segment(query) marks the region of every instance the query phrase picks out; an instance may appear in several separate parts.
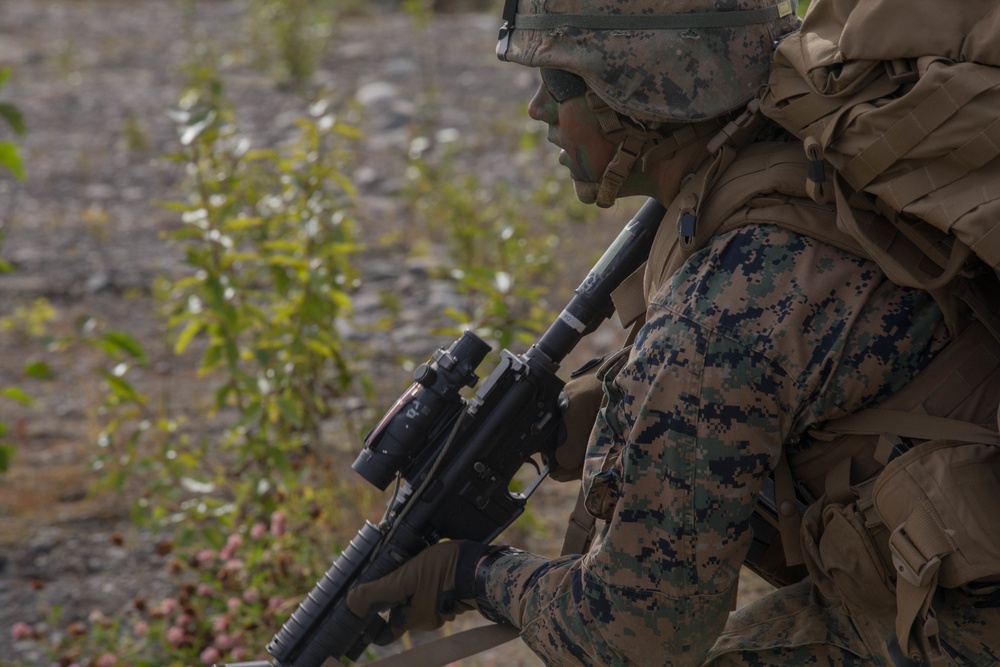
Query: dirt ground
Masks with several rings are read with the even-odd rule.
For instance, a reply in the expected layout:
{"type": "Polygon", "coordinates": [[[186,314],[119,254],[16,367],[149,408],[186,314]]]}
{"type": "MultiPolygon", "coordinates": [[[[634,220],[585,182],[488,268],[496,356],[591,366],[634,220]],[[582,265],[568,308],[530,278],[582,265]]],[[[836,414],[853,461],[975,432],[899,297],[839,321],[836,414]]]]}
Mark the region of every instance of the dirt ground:
{"type": "MultiPolygon", "coordinates": [[[[5,236],[1,256],[17,268],[13,274],[0,276],[0,317],[45,296],[58,311],[53,330],[68,333],[81,317],[93,317],[136,336],[152,355],[141,379],[147,389],[178,402],[199,400],[195,371],[162,349],[162,326],[150,290],[155,276],[183,273],[182,257],[161,236],[178,221],[156,202],[177,196],[178,168],[160,157],[174,148],[175,130],[165,111],[175,106],[184,84],[184,67],[204,57],[205,43],[225,53],[224,80],[249,135],[262,146],[288,137],[303,102],[253,65],[254,45],[244,29],[247,3],[234,0],[5,0],[0,5],[0,67],[12,66],[15,72],[0,99],[17,103],[28,123],[28,133],[19,140],[29,178],[19,183],[0,173],[0,220],[5,236]]],[[[0,387],[17,381],[39,399],[30,409],[0,402],[0,420],[13,426],[19,449],[13,468],[0,477],[0,665],[15,658],[26,664],[48,664],[34,647],[12,641],[9,628],[16,621],[43,621],[53,606],[62,606],[65,621],[86,617],[94,608],[110,614],[140,593],[150,599],[170,586],[154,546],[160,537],[132,529],[121,497],[89,493],[94,476],[90,464],[95,433],[96,353],[81,351],[55,358],[56,381],[43,383],[19,380],[20,367],[43,352],[31,338],[7,332],[1,339],[0,387]]],[[[498,17],[492,14],[440,15],[427,26],[416,26],[410,17],[376,6],[370,16],[341,22],[316,77],[334,108],[360,104],[365,148],[351,176],[360,187],[361,219],[369,235],[391,228],[405,154],[418,124],[427,122],[426,92],[434,90],[432,126],[458,132],[468,149],[463,160],[485,181],[522,179],[528,168],[512,159],[509,142],[496,140],[528,121],[523,110],[537,82],[532,70],[499,63],[493,54],[498,17]]],[[[407,299],[399,340],[417,356],[425,356],[428,291],[399,259],[371,255],[364,265],[372,282],[394,281],[407,299]]],[[[553,536],[573,494],[558,485],[543,485],[536,507],[550,507],[553,536]]],[[[515,643],[466,664],[539,665],[529,652],[515,643]]],[[[592,227],[594,248],[606,246],[618,227],[592,227]]],[[[617,334],[601,332],[592,343],[597,348],[613,343],[617,334]]],[[[759,593],[762,584],[748,579],[743,601],[759,593]]],[[[606,217],[624,223],[632,207],[610,211],[606,217]]],[[[376,300],[362,286],[361,305],[376,300]]],[[[554,537],[538,549],[556,549],[554,537]]]]}

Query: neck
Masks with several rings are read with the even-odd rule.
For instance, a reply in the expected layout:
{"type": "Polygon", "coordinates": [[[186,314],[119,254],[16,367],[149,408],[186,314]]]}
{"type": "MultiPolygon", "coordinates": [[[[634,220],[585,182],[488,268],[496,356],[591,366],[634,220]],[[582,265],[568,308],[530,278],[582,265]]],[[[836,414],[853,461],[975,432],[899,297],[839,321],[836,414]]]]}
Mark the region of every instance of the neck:
{"type": "Polygon", "coordinates": [[[706,147],[711,137],[706,137],[682,148],[670,158],[658,160],[646,165],[645,170],[635,169],[623,186],[621,196],[649,196],[666,206],[676,197],[686,177],[696,172],[710,157],[706,147]]]}

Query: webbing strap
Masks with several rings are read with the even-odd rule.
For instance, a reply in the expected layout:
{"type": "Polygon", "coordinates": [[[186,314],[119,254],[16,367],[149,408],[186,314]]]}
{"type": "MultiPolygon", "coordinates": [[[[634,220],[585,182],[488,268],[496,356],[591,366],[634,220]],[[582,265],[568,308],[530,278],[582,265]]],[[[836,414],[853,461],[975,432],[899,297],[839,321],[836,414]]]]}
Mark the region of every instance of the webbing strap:
{"type": "Polygon", "coordinates": [[[860,242],[866,253],[876,261],[891,280],[898,284],[920,288],[929,291],[943,287],[954,279],[972,254],[971,249],[960,241],[953,245],[946,264],[936,275],[924,271],[920,260],[927,256],[915,245],[898,244],[898,238],[906,239],[902,232],[891,225],[884,224],[884,220],[867,211],[855,211],[849,201],[849,185],[845,184],[839,174],[834,175],[834,192],[837,208],[837,225],[860,242]]]}
{"type": "Polygon", "coordinates": [[[372,667],[440,667],[499,645],[518,637],[519,630],[511,626],[500,624],[488,624],[430,641],[400,653],[370,663],[372,667]]]}
{"type": "Polygon", "coordinates": [[[901,211],[908,205],[932,192],[956,181],[987,164],[1000,154],[1000,118],[969,139],[965,144],[928,165],[892,180],[884,193],[879,196],[894,210],[901,211]]]}
{"type": "Polygon", "coordinates": [[[772,22],[792,14],[794,10],[790,0],[783,0],[773,5],[754,9],[717,12],[708,12],[677,14],[636,14],[632,15],[616,14],[516,14],[513,26],[519,29],[550,30],[561,28],[573,28],[599,30],[636,30],[691,29],[741,26],[772,22]]]}
{"type": "Polygon", "coordinates": [[[939,629],[931,605],[940,577],[941,558],[956,550],[943,530],[923,506],[917,506],[905,522],[895,529],[889,537],[889,547],[896,573],[897,612],[895,629],[898,640],[908,656],[923,658],[933,667],[946,664],[941,648],[938,636],[939,629]]]}
{"type": "Polygon", "coordinates": [[[560,555],[582,554],[588,551],[595,532],[596,520],[586,509],[585,502],[585,494],[581,485],[574,507],[569,519],[560,555]]]}
{"type": "Polygon", "coordinates": [[[784,447],[779,459],[772,473],[775,489],[775,501],[778,511],[778,525],[785,558],[785,564],[789,566],[802,565],[805,561],[802,553],[801,530],[801,518],[799,514],[793,478],[784,447]]]}
{"type": "Polygon", "coordinates": [[[646,265],[645,261],[640,267],[626,278],[611,294],[613,304],[623,329],[627,329],[646,314],[646,298],[643,288],[646,265]]]}
{"type": "Polygon", "coordinates": [[[840,171],[855,190],[860,191],[880,174],[924,140],[932,132],[980,94],[1000,85],[1000,71],[995,71],[991,68],[980,68],[969,70],[954,68],[949,79],[852,159],[840,171]]]}
{"type": "Polygon", "coordinates": [[[877,435],[883,433],[892,433],[904,437],[925,440],[945,439],[973,443],[1000,445],[1000,433],[988,429],[973,423],[920,413],[878,408],[870,408],[825,423],[822,428],[823,433],[838,435],[877,435]]]}

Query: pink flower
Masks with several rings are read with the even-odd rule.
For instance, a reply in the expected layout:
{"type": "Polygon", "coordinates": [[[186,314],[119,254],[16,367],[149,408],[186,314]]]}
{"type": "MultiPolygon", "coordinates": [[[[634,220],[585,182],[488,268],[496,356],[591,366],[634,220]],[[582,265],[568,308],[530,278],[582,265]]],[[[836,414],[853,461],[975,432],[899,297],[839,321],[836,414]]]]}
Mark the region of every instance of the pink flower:
{"type": "Polygon", "coordinates": [[[220,552],[220,558],[223,560],[229,560],[233,558],[236,553],[243,545],[243,538],[238,534],[233,533],[228,537],[226,545],[220,552]]]}
{"type": "Polygon", "coordinates": [[[176,625],[168,628],[166,637],[169,644],[175,648],[184,643],[186,635],[184,629],[176,625]]]}
{"type": "Polygon", "coordinates": [[[198,551],[195,557],[199,564],[205,564],[209,563],[214,560],[216,555],[214,551],[210,549],[203,549],[198,551]]]}
{"type": "Polygon", "coordinates": [[[215,647],[221,651],[230,650],[236,643],[236,637],[225,633],[221,633],[216,635],[213,643],[215,647]]]}
{"type": "Polygon", "coordinates": [[[203,664],[211,665],[217,662],[221,657],[220,651],[214,647],[208,647],[203,650],[199,656],[203,664]]]}
{"type": "Polygon", "coordinates": [[[250,530],[250,536],[255,539],[261,539],[267,534],[268,530],[264,523],[260,522],[254,524],[250,530]]]}
{"type": "Polygon", "coordinates": [[[274,511],[271,516],[270,532],[276,537],[280,537],[285,533],[286,527],[286,516],[282,511],[274,511]]]}
{"type": "Polygon", "coordinates": [[[285,601],[283,597],[279,596],[271,596],[268,601],[265,613],[270,614],[276,612],[283,605],[285,601]]]}
{"type": "Polygon", "coordinates": [[[149,630],[149,626],[147,622],[140,620],[135,623],[133,627],[133,632],[136,637],[143,637],[147,636],[149,630]]]}
{"type": "Polygon", "coordinates": [[[234,661],[241,661],[245,659],[249,656],[249,650],[244,647],[237,647],[232,649],[231,656],[234,661]]]}
{"type": "Polygon", "coordinates": [[[242,595],[243,601],[249,604],[254,604],[260,600],[260,595],[257,589],[249,588],[244,591],[242,595]]]}
{"type": "Polygon", "coordinates": [[[23,622],[15,622],[11,628],[12,637],[14,641],[19,641],[32,638],[35,636],[35,631],[31,626],[23,622]]]}
{"type": "Polygon", "coordinates": [[[241,608],[242,604],[241,599],[234,597],[232,597],[227,600],[227,608],[231,613],[235,613],[241,608]]]}
{"type": "Polygon", "coordinates": [[[117,664],[117,659],[113,654],[109,653],[104,653],[96,660],[95,665],[97,667],[115,667],[117,664]]]}
{"type": "Polygon", "coordinates": [[[216,633],[222,633],[228,630],[231,620],[229,616],[224,614],[224,615],[217,616],[213,622],[213,631],[216,633]]]}
{"type": "Polygon", "coordinates": [[[244,568],[244,561],[237,558],[233,558],[226,561],[223,567],[223,572],[230,573],[237,573],[241,572],[244,568]]]}
{"type": "Polygon", "coordinates": [[[167,616],[172,614],[179,610],[180,606],[179,601],[175,598],[166,598],[157,605],[153,611],[153,616],[167,616]]]}
{"type": "Polygon", "coordinates": [[[198,584],[196,591],[200,597],[212,597],[214,589],[210,584],[203,582],[198,584]]]}

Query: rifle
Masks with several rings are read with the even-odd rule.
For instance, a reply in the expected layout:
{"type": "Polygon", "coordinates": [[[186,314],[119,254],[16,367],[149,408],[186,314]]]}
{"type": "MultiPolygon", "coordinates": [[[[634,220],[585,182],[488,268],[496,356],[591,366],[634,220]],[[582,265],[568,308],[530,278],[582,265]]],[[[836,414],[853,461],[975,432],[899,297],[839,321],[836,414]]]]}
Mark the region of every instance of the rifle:
{"type": "MultiPolygon", "coordinates": [[[[573,298],[537,342],[520,356],[503,349],[498,364],[469,401],[458,392],[477,383],[476,370],[492,348],[469,330],[414,371],[413,382],[364,440],[364,447],[351,468],[383,492],[393,480],[397,483],[380,524],[366,523],[267,646],[275,667],[320,667],[329,657],[356,660],[387,625],[378,612],[359,618],[346,607],[347,592],[356,585],[385,576],[425,548],[443,539],[463,539],[490,543],[523,513],[527,499],[546,476],[558,444],[564,404],[560,404],[564,383],[556,374],[560,363],[576,344],[614,313],[611,292],[644,262],[666,209],[650,198],[631,220],[578,287],[573,298]],[[510,491],[511,480],[528,463],[538,471],[523,493],[510,491]],[[535,457],[540,456],[544,465],[539,469],[535,457]]],[[[228,667],[265,667],[273,663],[253,662],[228,667]]]]}

